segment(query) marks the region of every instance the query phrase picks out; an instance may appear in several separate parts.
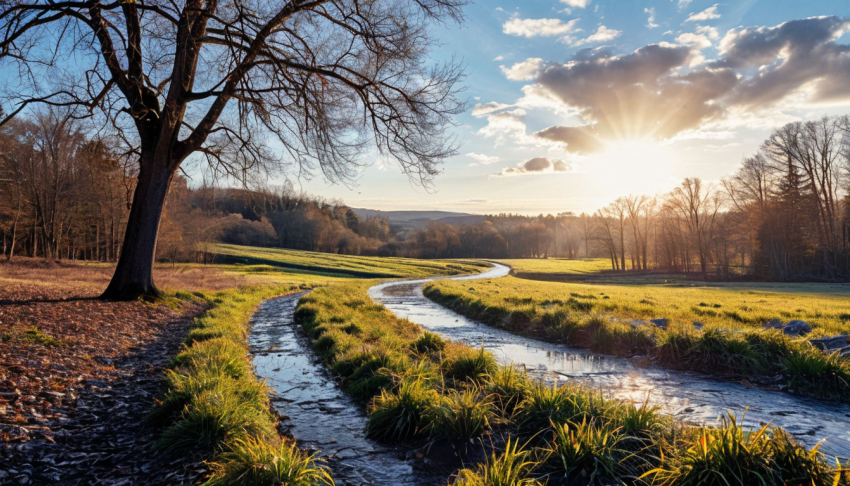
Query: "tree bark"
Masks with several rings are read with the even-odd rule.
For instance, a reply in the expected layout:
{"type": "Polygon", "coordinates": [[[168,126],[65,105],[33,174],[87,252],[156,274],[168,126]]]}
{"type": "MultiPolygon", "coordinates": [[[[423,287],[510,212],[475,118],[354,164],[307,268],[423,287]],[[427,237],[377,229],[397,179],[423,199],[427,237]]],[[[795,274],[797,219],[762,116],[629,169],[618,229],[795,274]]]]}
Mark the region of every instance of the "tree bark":
{"type": "Polygon", "coordinates": [[[159,297],[159,292],[154,283],[152,274],[156,248],[157,237],[164,203],[174,171],[170,168],[171,164],[164,160],[146,160],[143,153],[140,163],[141,168],[128,220],[124,239],[115,272],[109,285],[100,298],[107,300],[131,300],[144,296],[159,297]]]}

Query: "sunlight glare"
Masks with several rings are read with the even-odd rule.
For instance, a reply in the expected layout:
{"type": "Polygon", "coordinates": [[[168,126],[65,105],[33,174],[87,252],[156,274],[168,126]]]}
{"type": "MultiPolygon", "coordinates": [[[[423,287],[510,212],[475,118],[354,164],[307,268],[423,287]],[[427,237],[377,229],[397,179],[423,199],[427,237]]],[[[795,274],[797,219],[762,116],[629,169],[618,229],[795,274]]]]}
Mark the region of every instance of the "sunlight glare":
{"type": "Polygon", "coordinates": [[[616,195],[633,194],[652,194],[659,191],[668,190],[675,184],[674,174],[675,162],[675,157],[669,145],[645,139],[609,141],[608,147],[604,152],[590,158],[589,163],[589,171],[605,180],[606,191],[616,195]]]}

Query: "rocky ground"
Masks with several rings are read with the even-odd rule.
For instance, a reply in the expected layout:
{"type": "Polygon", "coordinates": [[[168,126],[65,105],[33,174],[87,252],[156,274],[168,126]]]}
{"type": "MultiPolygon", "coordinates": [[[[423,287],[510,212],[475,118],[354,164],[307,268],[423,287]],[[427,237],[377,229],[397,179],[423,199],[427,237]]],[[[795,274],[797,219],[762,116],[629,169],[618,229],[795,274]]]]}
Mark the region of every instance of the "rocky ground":
{"type": "MultiPolygon", "coordinates": [[[[93,273],[89,281],[70,281],[66,279],[26,279],[19,268],[7,272],[8,267],[0,264],[0,484],[189,484],[206,473],[202,457],[172,457],[155,447],[161,431],[144,421],[156,398],[163,393],[162,368],[178,351],[193,316],[203,310],[198,305],[185,305],[177,310],[141,302],[113,303],[96,300],[97,290],[104,284],[102,272],[93,273]]],[[[30,274],[44,274],[46,270],[40,268],[30,274]]]]}

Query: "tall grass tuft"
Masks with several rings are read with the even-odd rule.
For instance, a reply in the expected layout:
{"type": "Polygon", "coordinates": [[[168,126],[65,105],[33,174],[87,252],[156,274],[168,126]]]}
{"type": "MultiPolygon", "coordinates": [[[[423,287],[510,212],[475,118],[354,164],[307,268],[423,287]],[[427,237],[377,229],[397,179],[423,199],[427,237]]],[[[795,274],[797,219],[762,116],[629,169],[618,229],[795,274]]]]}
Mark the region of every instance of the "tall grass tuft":
{"type": "Polygon", "coordinates": [[[438,406],[431,410],[432,417],[430,426],[433,433],[448,440],[466,443],[482,434],[490,425],[494,417],[494,407],[490,397],[482,394],[482,390],[477,386],[471,386],[462,390],[450,389],[438,406]]]}
{"type": "Polygon", "coordinates": [[[808,451],[802,450],[785,436],[775,430],[771,433],[767,425],[753,430],[746,430],[733,414],[729,413],[717,429],[702,428],[686,448],[671,456],[665,457],[663,465],[646,473],[643,477],[651,478],[652,484],[677,486],[739,484],[743,485],[828,484],[820,481],[829,475],[826,465],[817,466],[818,450],[808,451]],[[802,483],[795,482],[792,476],[805,475],[802,483]]]}
{"type": "Polygon", "coordinates": [[[470,348],[459,344],[455,344],[446,348],[441,366],[446,376],[456,380],[478,380],[493,372],[496,368],[496,361],[492,354],[484,350],[483,346],[477,349],[470,348]]]}
{"type": "Polygon", "coordinates": [[[439,402],[439,394],[419,378],[403,377],[395,391],[382,391],[380,396],[375,399],[367,424],[367,432],[370,437],[381,440],[396,441],[407,439],[423,435],[427,427],[427,415],[430,408],[439,402]]]}
{"type": "Polygon", "coordinates": [[[543,482],[530,476],[539,464],[533,460],[530,451],[520,447],[516,441],[508,438],[504,451],[500,454],[494,451],[488,456],[486,460],[474,469],[464,469],[459,472],[453,486],[543,486],[543,482]]]}
{"type": "Polygon", "coordinates": [[[259,486],[274,485],[297,486],[332,486],[334,482],[329,471],[322,460],[301,450],[291,441],[283,440],[276,443],[249,438],[235,440],[228,450],[221,454],[216,462],[212,463],[213,476],[204,485],[209,486],[259,486]]]}
{"type": "Polygon", "coordinates": [[[512,364],[504,366],[500,366],[493,372],[487,375],[486,384],[486,392],[491,395],[502,417],[511,418],[519,405],[526,397],[530,384],[527,374],[512,364]]]}
{"type": "Polygon", "coordinates": [[[593,485],[612,484],[626,473],[621,464],[627,453],[620,445],[623,439],[621,429],[605,425],[598,425],[596,421],[583,420],[579,423],[551,424],[554,431],[552,441],[546,451],[548,454],[547,465],[558,471],[552,475],[562,477],[568,483],[581,479],[581,484],[593,485]]]}

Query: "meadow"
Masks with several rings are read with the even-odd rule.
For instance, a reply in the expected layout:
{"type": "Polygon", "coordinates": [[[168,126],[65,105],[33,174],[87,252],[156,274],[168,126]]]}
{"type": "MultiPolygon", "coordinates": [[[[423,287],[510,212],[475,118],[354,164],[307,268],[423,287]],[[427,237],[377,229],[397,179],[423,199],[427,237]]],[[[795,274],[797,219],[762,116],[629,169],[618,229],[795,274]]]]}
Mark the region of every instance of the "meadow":
{"type": "Polygon", "coordinates": [[[510,259],[494,260],[494,261],[511,267],[514,274],[521,275],[536,274],[554,276],[567,276],[594,275],[611,270],[611,263],[609,259],[596,258],[580,259],[552,258],[545,259],[510,259]]]}
{"type": "MultiPolygon", "coordinates": [[[[767,426],[755,431],[744,430],[737,418],[729,415],[717,428],[698,428],[677,423],[646,404],[624,402],[605,398],[601,392],[570,383],[550,386],[531,380],[521,368],[497,365],[491,353],[446,340],[390,313],[386,308],[371,301],[366,292],[376,281],[355,281],[317,289],[300,300],[295,318],[304,328],[321,360],[338,376],[343,388],[368,410],[367,434],[378,440],[432,451],[449,449],[460,464],[466,464],[449,482],[456,485],[632,484],[650,485],[699,484],[841,484],[840,470],[829,465],[816,448],[807,451],[781,429],[767,426]]],[[[477,287],[482,281],[458,283],[477,287]]]]}
{"type": "Polygon", "coordinates": [[[209,252],[215,256],[216,260],[224,263],[250,265],[266,265],[309,272],[321,275],[364,278],[407,278],[426,277],[436,275],[454,275],[477,272],[490,265],[483,262],[450,260],[423,260],[406,258],[355,256],[271,248],[262,248],[220,244],[210,245],[209,252]]]}
{"type": "Polygon", "coordinates": [[[820,398],[850,401],[850,361],[813,349],[806,339],[850,333],[850,316],[847,305],[850,287],[820,284],[757,284],[709,285],[691,282],[640,284],[596,284],[561,282],[542,282],[510,277],[472,282],[442,280],[427,285],[424,292],[427,297],[471,318],[525,335],[620,356],[642,356],[668,367],[698,371],[716,375],[741,376],[770,385],[785,386],[791,391],[820,398]],[[765,324],[775,318],[784,322],[797,319],[808,322],[813,330],[807,338],[790,337],[778,331],[763,329],[765,324]],[[666,330],[649,323],[653,319],[667,319],[666,330]]]}

